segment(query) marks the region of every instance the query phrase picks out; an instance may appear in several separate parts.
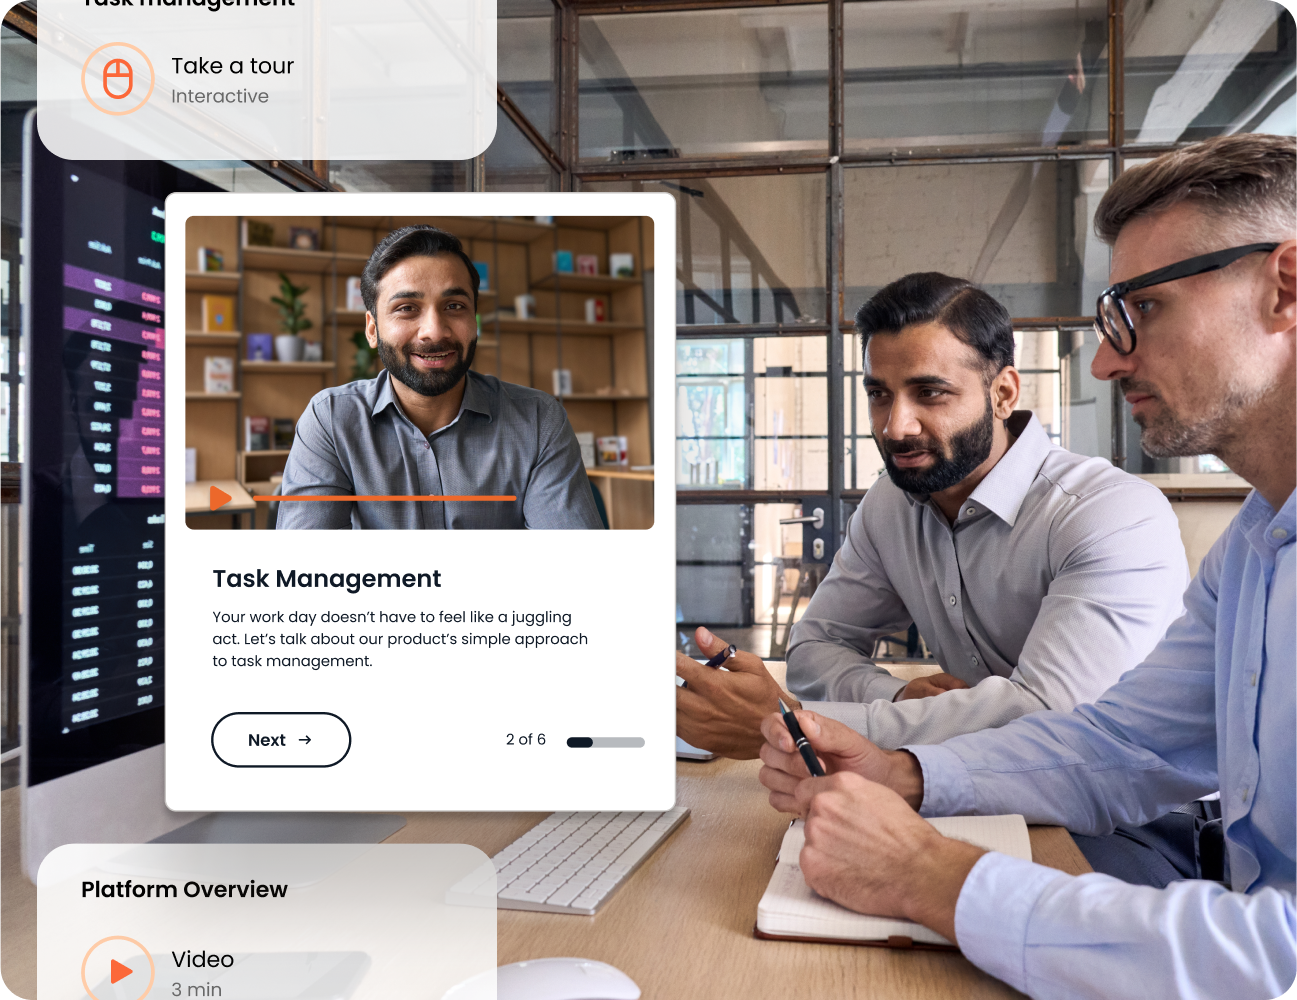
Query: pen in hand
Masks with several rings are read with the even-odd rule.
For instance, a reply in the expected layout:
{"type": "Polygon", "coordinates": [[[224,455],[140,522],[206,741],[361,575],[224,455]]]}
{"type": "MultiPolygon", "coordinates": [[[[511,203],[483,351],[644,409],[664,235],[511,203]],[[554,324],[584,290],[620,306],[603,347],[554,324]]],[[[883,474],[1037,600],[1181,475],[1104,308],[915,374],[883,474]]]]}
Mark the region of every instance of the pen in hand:
{"type": "MultiPolygon", "coordinates": [[[[737,648],[735,644],[731,644],[706,661],[703,665],[712,668],[718,668],[729,658],[733,656],[737,653],[737,648]]],[[[687,682],[682,681],[678,687],[687,688],[687,682]]]]}
{"type": "Polygon", "coordinates": [[[706,661],[704,665],[711,668],[718,668],[729,658],[733,656],[737,653],[737,648],[734,644],[730,644],[724,649],[706,661]]]}
{"type": "Polygon", "coordinates": [[[789,732],[811,775],[817,777],[825,776],[825,772],[821,766],[813,749],[801,729],[796,717],[780,698],[778,702],[782,717],[789,732]]]}

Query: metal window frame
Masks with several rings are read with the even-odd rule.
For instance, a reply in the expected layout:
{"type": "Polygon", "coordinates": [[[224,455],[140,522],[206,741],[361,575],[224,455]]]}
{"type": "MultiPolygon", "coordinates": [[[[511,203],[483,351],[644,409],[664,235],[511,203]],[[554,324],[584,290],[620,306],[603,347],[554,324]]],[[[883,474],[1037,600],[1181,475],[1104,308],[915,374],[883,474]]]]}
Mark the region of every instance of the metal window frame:
{"type": "MultiPolygon", "coordinates": [[[[826,265],[828,320],[826,324],[682,324],[677,327],[677,338],[754,337],[822,334],[828,338],[829,497],[834,529],[830,537],[840,537],[841,500],[857,500],[865,491],[845,488],[844,437],[831,431],[845,422],[844,364],[842,330],[851,326],[844,316],[845,168],[934,164],[974,164],[1107,159],[1111,178],[1118,177],[1128,156],[1148,157],[1185,146],[1189,142],[1131,147],[1126,145],[1124,123],[1123,0],[1108,0],[1108,132],[1106,144],[1058,147],[1035,146],[957,147],[914,151],[888,150],[850,152],[846,149],[843,36],[845,0],[637,0],[619,4],[608,0],[555,0],[561,22],[554,77],[565,190],[578,189],[583,182],[620,181],[821,173],[826,175],[826,265]],[[579,156],[579,33],[581,16],[773,6],[810,6],[827,5],[829,73],[828,147],[826,154],[687,156],[632,164],[584,162],[579,156]]],[[[801,499],[796,491],[676,490],[677,504],[788,502],[801,499]]],[[[1115,387],[1111,390],[1113,412],[1112,461],[1119,467],[1125,467],[1124,401],[1115,387]]],[[[1016,318],[1015,329],[1085,327],[1090,321],[1086,316],[1016,318]]]]}
{"type": "MultiPolygon", "coordinates": [[[[844,418],[842,329],[848,324],[844,317],[844,171],[846,167],[998,163],[1107,159],[1113,180],[1121,174],[1126,158],[1145,158],[1186,146],[1189,142],[1132,146],[1126,142],[1124,111],[1124,0],[1107,1],[1108,57],[1108,131],[1106,144],[1075,146],[956,146],[917,150],[875,150],[851,152],[846,149],[843,44],[845,0],[555,0],[552,36],[553,136],[544,136],[501,88],[496,103],[553,171],[561,191],[579,190],[583,182],[819,173],[826,174],[826,288],[829,317],[827,323],[796,327],[771,324],[678,327],[677,337],[804,335],[820,332],[827,336],[829,427],[838,426],[844,418]],[[631,164],[582,162],[579,143],[579,38],[581,17],[766,7],[826,6],[828,38],[828,141],[826,154],[745,154],[690,156],[631,164]]],[[[327,161],[247,161],[293,190],[331,190],[327,161]]],[[[829,493],[835,522],[841,500],[864,492],[844,487],[844,441],[830,433],[829,493]]],[[[744,502],[740,494],[762,498],[746,502],[786,502],[790,495],[782,491],[727,491],[729,496],[713,498],[709,491],[679,490],[677,503],[744,502]]],[[[1123,469],[1126,461],[1124,400],[1114,385],[1112,391],[1112,463],[1123,469]]],[[[37,11],[29,2],[16,3],[4,16],[4,23],[21,36],[36,41],[37,11]]],[[[1085,325],[1088,317],[1015,318],[1016,328],[1085,325]]],[[[481,157],[470,172],[476,189],[486,186],[481,157]]]]}

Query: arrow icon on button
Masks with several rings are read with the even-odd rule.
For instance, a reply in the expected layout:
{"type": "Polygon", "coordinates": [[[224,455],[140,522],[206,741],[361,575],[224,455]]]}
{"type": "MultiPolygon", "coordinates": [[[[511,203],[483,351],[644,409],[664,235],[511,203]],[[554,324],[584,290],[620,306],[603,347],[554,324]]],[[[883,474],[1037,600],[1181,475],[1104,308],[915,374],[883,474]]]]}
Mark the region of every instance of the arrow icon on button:
{"type": "Polygon", "coordinates": [[[115,960],[110,960],[110,980],[113,985],[133,973],[132,969],[115,960]]]}
{"type": "Polygon", "coordinates": [[[302,738],[299,738],[299,742],[304,742],[308,744],[308,746],[311,741],[311,737],[308,735],[302,738]]]}
{"type": "Polygon", "coordinates": [[[232,500],[232,496],[215,486],[211,486],[209,492],[210,510],[215,511],[232,500]]]}

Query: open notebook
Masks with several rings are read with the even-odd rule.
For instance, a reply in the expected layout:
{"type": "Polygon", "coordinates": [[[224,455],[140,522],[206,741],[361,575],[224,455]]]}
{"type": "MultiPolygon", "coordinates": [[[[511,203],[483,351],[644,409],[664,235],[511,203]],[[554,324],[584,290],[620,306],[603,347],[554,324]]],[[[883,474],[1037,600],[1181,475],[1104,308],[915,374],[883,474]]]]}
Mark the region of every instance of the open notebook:
{"type": "MultiPolygon", "coordinates": [[[[798,819],[785,834],[774,873],[758,907],[755,935],[761,938],[891,946],[953,948],[948,939],[914,922],[858,914],[816,894],[805,882],[798,861],[804,842],[804,823],[798,819]]],[[[937,817],[928,821],[942,834],[987,849],[1031,861],[1031,846],[1024,818],[1019,815],[937,817]]]]}

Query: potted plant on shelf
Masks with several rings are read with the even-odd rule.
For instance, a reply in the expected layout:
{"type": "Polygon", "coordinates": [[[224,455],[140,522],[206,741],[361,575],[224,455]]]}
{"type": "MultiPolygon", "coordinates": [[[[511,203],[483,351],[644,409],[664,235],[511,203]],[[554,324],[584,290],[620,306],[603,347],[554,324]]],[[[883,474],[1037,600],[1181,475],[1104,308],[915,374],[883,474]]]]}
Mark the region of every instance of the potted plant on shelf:
{"type": "Polygon", "coordinates": [[[355,359],[352,374],[352,380],[363,380],[373,377],[378,357],[377,350],[369,345],[363,330],[356,330],[353,334],[352,341],[356,348],[355,359]]]}
{"type": "Polygon", "coordinates": [[[280,272],[280,296],[272,297],[271,302],[278,306],[281,317],[280,329],[285,332],[275,337],[275,351],[278,360],[282,362],[295,362],[302,360],[303,350],[303,341],[299,333],[312,327],[312,321],[305,316],[306,305],[304,301],[304,294],[310,289],[306,286],[295,286],[284,272],[280,272]]]}

